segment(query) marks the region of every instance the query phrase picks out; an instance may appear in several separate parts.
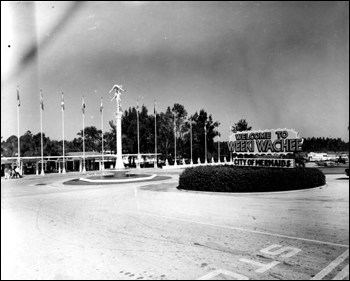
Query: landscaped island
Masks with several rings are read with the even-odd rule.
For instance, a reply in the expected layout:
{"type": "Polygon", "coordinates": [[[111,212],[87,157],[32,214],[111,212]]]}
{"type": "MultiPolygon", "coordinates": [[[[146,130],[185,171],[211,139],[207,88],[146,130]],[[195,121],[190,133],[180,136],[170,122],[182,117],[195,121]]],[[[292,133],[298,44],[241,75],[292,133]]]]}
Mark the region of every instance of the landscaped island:
{"type": "Polygon", "coordinates": [[[214,192],[265,192],[278,191],[297,190],[311,188],[321,186],[325,184],[325,175],[319,170],[315,168],[294,168],[290,169],[276,168],[245,167],[229,166],[203,166],[201,167],[188,168],[180,175],[179,182],[179,189],[190,190],[214,192]]]}

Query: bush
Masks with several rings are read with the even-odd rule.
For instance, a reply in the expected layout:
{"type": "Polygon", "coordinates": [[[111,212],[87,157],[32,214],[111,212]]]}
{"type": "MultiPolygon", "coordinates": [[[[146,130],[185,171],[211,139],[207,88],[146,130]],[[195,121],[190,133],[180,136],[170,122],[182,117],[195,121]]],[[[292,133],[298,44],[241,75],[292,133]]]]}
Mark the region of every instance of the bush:
{"type": "Polygon", "coordinates": [[[179,176],[179,189],[218,192],[256,192],[279,191],[294,190],[305,189],[320,186],[325,184],[325,175],[319,170],[315,168],[297,168],[289,169],[267,168],[248,167],[226,166],[202,166],[200,167],[188,168],[179,176]]]}

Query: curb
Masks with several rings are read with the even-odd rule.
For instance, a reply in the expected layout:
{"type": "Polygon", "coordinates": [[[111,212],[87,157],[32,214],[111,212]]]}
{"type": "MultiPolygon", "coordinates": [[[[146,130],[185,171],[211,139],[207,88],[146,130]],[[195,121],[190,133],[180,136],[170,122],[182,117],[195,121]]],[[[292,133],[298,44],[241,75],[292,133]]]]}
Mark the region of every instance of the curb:
{"type": "Polygon", "coordinates": [[[106,180],[96,180],[85,178],[79,178],[80,181],[83,181],[93,183],[127,183],[136,182],[153,179],[154,178],[158,175],[154,174],[146,177],[131,179],[124,179],[106,180]]]}
{"type": "Polygon", "coordinates": [[[254,195],[267,195],[282,194],[286,194],[299,192],[303,192],[315,189],[321,189],[328,186],[327,181],[326,184],[321,186],[314,187],[305,189],[292,190],[284,191],[278,191],[258,192],[217,192],[207,191],[209,192],[204,191],[200,191],[188,190],[178,188],[176,189],[182,192],[197,193],[212,195],[228,195],[235,196],[254,195]]]}

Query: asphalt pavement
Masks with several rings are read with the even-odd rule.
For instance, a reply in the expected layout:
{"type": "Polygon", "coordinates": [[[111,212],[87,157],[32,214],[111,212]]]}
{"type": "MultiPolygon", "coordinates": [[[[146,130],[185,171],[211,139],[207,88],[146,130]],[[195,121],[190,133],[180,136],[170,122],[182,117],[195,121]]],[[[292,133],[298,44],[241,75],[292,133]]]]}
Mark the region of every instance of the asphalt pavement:
{"type": "Polygon", "coordinates": [[[286,279],[301,280],[316,280],[349,279],[349,178],[343,174],[326,175],[327,185],[303,191],[256,194],[238,194],[191,192],[177,190],[179,170],[146,169],[140,171],[170,176],[167,180],[154,182],[88,186],[76,186],[62,185],[64,181],[81,176],[73,173],[63,175],[31,176],[16,180],[1,181],[1,279],[107,279],[130,280],[195,280],[258,279],[265,280],[286,279]]]}

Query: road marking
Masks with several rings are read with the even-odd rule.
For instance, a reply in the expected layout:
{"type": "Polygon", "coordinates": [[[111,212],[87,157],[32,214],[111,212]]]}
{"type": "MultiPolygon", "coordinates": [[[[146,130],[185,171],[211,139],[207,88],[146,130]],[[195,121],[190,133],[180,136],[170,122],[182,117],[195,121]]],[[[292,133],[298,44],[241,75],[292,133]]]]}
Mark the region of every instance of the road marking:
{"type": "Polygon", "coordinates": [[[264,249],[263,249],[259,251],[265,254],[272,255],[278,255],[284,252],[286,252],[290,251],[290,253],[281,255],[282,258],[288,258],[293,256],[303,250],[300,249],[291,247],[283,247],[281,246],[283,245],[272,245],[268,247],[264,249]],[[274,251],[270,251],[273,249],[278,247],[282,247],[282,248],[278,250],[274,251]]]}
{"type": "Polygon", "coordinates": [[[234,278],[234,280],[249,280],[249,278],[245,276],[231,271],[220,269],[213,271],[195,280],[208,280],[213,278],[221,274],[234,278]]]}
{"type": "Polygon", "coordinates": [[[255,271],[255,272],[259,273],[263,273],[268,270],[272,268],[278,264],[280,263],[276,261],[274,261],[268,264],[264,264],[259,262],[254,261],[243,258],[241,259],[239,259],[239,261],[250,264],[260,267],[260,268],[255,271]]]}
{"type": "Polygon", "coordinates": [[[347,265],[342,271],[335,276],[332,280],[342,280],[349,275],[349,265],[347,265]]]}
{"type": "Polygon", "coordinates": [[[325,268],[317,274],[311,279],[309,280],[320,280],[324,277],[329,273],[342,262],[349,256],[349,249],[347,250],[332,262],[325,268]]]}
{"type": "Polygon", "coordinates": [[[170,217],[153,214],[142,212],[132,211],[130,210],[120,209],[120,211],[135,213],[141,215],[156,217],[166,219],[185,222],[217,227],[240,231],[247,232],[264,235],[277,237],[291,239],[321,244],[329,245],[333,246],[349,248],[349,245],[339,244],[337,243],[327,242],[316,240],[309,239],[290,236],[265,232],[250,230],[246,229],[227,226],[208,223],[189,220],[170,217]]]}

